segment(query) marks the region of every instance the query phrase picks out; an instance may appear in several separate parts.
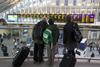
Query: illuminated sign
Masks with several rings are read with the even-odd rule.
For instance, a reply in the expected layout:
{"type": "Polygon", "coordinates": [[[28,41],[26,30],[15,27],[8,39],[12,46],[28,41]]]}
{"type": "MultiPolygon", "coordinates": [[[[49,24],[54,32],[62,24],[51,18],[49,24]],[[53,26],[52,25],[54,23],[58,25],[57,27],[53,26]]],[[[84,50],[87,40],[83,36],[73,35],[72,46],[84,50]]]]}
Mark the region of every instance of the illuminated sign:
{"type": "MultiPolygon", "coordinates": [[[[19,18],[21,17],[28,18],[32,18],[33,20],[36,19],[40,19],[46,17],[52,18],[56,21],[63,22],[65,21],[65,16],[69,15],[67,14],[21,14],[20,13],[19,18]]],[[[78,23],[94,23],[94,21],[95,15],[93,14],[69,14],[72,16],[72,20],[78,23]]]]}
{"type": "Polygon", "coordinates": [[[7,18],[8,22],[17,22],[18,18],[18,16],[17,15],[9,14],[8,13],[7,18]]]}

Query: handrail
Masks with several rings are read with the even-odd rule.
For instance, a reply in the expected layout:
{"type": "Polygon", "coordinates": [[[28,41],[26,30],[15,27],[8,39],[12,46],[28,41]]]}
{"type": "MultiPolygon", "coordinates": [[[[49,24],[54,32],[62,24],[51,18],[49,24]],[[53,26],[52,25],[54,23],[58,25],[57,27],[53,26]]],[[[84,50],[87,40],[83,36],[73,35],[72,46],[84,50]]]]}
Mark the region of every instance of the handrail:
{"type": "MultiPolygon", "coordinates": [[[[85,58],[77,58],[75,59],[79,59],[90,60],[100,60],[100,58],[87,57],[83,57],[85,58]]],[[[1,60],[13,59],[15,57],[0,57],[0,61],[1,60]]],[[[34,57],[30,56],[28,57],[26,58],[28,59],[32,59],[34,57]]],[[[62,59],[62,57],[55,57],[55,59],[62,59]]],[[[45,59],[49,57],[44,57],[45,59]]]]}
{"type": "MultiPolygon", "coordinates": [[[[0,29],[9,29],[7,28],[12,29],[14,28],[19,29],[23,28],[24,29],[25,28],[30,29],[34,28],[32,26],[30,27],[25,27],[21,26],[23,27],[17,26],[0,26],[0,29]]],[[[90,28],[80,28],[80,30],[87,30],[90,31],[88,30],[95,31],[100,31],[100,29],[90,28]]],[[[62,30],[64,28],[58,28],[62,30]]]]}

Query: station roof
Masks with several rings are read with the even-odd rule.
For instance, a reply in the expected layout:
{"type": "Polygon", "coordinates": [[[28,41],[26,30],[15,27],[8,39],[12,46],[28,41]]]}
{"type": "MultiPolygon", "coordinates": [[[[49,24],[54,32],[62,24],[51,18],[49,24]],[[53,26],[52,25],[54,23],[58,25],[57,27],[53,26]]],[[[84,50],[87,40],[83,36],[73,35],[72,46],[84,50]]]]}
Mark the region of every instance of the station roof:
{"type": "MultiPolygon", "coordinates": [[[[86,2],[83,2],[83,0],[76,0],[76,5],[74,5],[74,1],[73,0],[69,0],[68,1],[68,4],[69,5],[64,4],[66,3],[64,2],[68,0],[3,0],[0,0],[0,14],[2,12],[7,14],[12,13],[24,13],[22,12],[27,13],[36,13],[34,12],[42,13],[40,12],[44,13],[42,12],[47,13],[44,11],[48,11],[46,12],[51,11],[50,14],[51,13],[54,12],[54,8],[55,9],[59,9],[60,6],[61,8],[60,12],[61,12],[62,14],[65,10],[64,11],[65,5],[67,10],[68,8],[67,13],[71,6],[72,9],[82,9],[84,11],[83,9],[87,9],[85,11],[88,9],[91,13],[91,9],[94,10],[96,10],[99,5],[100,7],[100,0],[93,0],[93,3],[92,0],[86,0],[86,2]],[[52,11],[49,9],[53,8],[51,9],[53,9],[52,11]],[[9,10],[6,9],[10,8],[9,9],[9,10]],[[8,11],[5,11],[6,10],[8,11]]],[[[55,12],[57,13],[59,13],[59,12],[55,12]]]]}
{"type": "Polygon", "coordinates": [[[19,2],[21,0],[0,0],[0,13],[10,8],[19,2]]]}

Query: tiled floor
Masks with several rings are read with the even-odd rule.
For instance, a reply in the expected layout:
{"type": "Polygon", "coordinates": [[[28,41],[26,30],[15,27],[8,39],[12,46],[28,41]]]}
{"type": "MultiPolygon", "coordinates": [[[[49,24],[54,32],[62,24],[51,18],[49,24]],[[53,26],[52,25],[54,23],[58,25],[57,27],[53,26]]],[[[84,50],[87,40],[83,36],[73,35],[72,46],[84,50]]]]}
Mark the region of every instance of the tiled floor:
{"type": "MultiPolygon", "coordinates": [[[[46,62],[46,61],[42,64],[34,64],[33,61],[25,61],[21,67],[49,67],[46,62]]],[[[100,67],[100,63],[94,63],[82,62],[77,62],[75,67],[100,67]]],[[[12,61],[13,60],[7,61],[5,61],[1,60],[0,63],[0,67],[12,67],[11,63],[12,61]]],[[[61,62],[55,61],[54,67],[59,67],[59,63],[61,62]]]]}

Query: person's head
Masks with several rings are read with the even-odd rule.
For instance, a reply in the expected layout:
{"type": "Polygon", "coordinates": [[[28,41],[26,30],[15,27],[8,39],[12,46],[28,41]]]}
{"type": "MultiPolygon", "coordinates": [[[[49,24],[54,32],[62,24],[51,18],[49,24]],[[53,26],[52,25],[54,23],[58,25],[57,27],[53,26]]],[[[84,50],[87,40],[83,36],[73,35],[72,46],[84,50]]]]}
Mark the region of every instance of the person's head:
{"type": "Polygon", "coordinates": [[[1,45],[4,46],[4,44],[1,45]]]}
{"type": "Polygon", "coordinates": [[[71,17],[70,13],[69,15],[65,16],[65,21],[67,22],[71,22],[72,17],[71,17]]]}
{"type": "Polygon", "coordinates": [[[46,19],[44,19],[39,22],[46,23],[47,23],[46,19]]]}
{"type": "Polygon", "coordinates": [[[42,20],[39,22],[38,21],[38,26],[40,26],[44,27],[47,23],[48,22],[44,19],[42,20]]]}
{"type": "Polygon", "coordinates": [[[49,25],[53,25],[54,23],[54,21],[51,17],[48,21],[49,25]]]}

